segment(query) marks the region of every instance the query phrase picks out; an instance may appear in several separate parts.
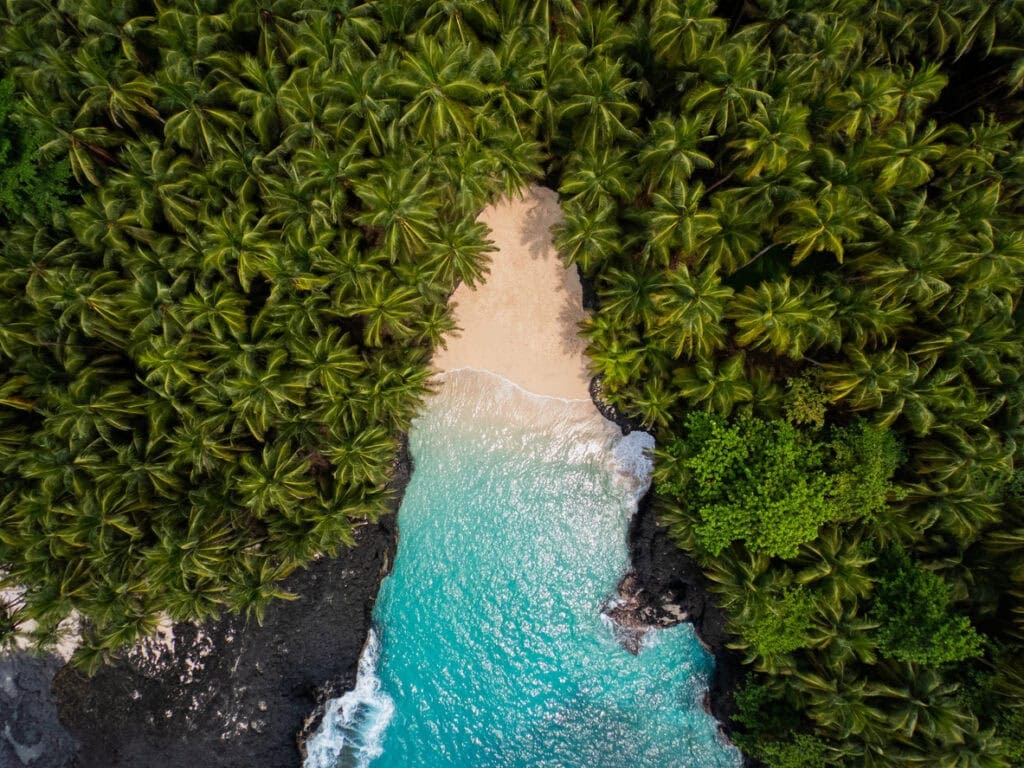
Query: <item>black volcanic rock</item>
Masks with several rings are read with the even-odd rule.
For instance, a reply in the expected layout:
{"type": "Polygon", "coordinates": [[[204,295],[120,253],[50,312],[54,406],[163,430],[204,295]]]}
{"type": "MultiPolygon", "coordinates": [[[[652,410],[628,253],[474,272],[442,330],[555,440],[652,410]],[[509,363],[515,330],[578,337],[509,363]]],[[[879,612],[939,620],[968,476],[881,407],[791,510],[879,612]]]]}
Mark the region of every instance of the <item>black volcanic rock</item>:
{"type": "Polygon", "coordinates": [[[666,527],[658,524],[652,502],[653,489],[642,500],[630,526],[629,535],[629,550],[638,588],[647,595],[646,600],[661,605],[677,606],[693,624],[698,638],[715,658],[716,662],[708,696],[709,710],[722,725],[727,736],[731,731],[735,707],[734,693],[744,677],[740,655],[726,646],[732,638],[726,629],[727,617],[708,588],[708,582],[697,562],[673,542],[666,527]]]}
{"type": "Polygon", "coordinates": [[[395,527],[393,515],[360,528],[356,532],[357,546],[342,550],[337,557],[321,559],[286,579],[284,587],[298,596],[293,602],[277,601],[268,608],[262,627],[233,615],[198,627],[187,622],[173,626],[174,651],[157,653],[159,643],[149,644],[102,669],[90,678],[66,666],[53,683],[62,720],[80,743],[76,768],[105,768],[155,766],[162,768],[219,768],[223,767],[296,768],[301,763],[297,737],[308,715],[324,701],[354,686],[358,659],[367,636],[380,579],[390,566],[395,544],[395,527]]]}
{"type": "Polygon", "coordinates": [[[16,653],[0,658],[0,768],[70,768],[77,745],[61,724],[51,694],[51,683],[55,674],[64,662],[57,656],[37,656],[24,653],[16,653]]]}

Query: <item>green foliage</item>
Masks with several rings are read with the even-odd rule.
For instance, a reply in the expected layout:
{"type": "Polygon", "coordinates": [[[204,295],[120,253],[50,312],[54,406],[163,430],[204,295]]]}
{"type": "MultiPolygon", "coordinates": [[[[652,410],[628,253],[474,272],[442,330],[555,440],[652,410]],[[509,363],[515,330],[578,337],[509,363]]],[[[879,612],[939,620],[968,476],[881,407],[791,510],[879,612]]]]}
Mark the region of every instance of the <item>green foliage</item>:
{"type": "Polygon", "coordinates": [[[811,734],[794,734],[791,739],[762,743],[756,751],[757,756],[770,768],[825,768],[831,763],[832,757],[825,742],[811,734]]]}
{"type": "Polygon", "coordinates": [[[811,374],[805,374],[799,377],[788,379],[786,383],[788,392],[785,407],[786,420],[797,426],[807,426],[819,428],[824,426],[827,406],[827,397],[817,378],[811,374]]]}
{"type": "Polygon", "coordinates": [[[758,654],[766,657],[785,654],[808,645],[808,636],[817,607],[813,598],[807,591],[801,588],[789,588],[782,591],[781,595],[765,595],[767,604],[754,619],[746,623],[743,634],[745,639],[752,645],[758,654]]]}
{"type": "Polygon", "coordinates": [[[388,508],[390,472],[399,440],[425,395],[431,349],[453,325],[446,301],[457,283],[482,280],[491,246],[475,215],[491,198],[518,190],[541,174],[536,90],[547,52],[535,36],[483,65],[479,35],[491,35],[496,18],[454,20],[447,39],[432,34],[440,16],[412,6],[406,22],[425,31],[405,38],[385,4],[370,3],[351,13],[310,1],[268,5],[256,12],[250,2],[130,2],[118,3],[7,3],[1,13],[0,65],[12,75],[0,91],[0,201],[4,247],[0,259],[0,562],[8,580],[27,588],[19,618],[35,620],[44,641],[73,609],[84,618],[87,642],[79,658],[90,665],[153,627],[162,612],[188,621],[235,609],[259,620],[270,601],[287,597],[279,582],[315,556],[354,542],[354,529],[388,508]],[[41,217],[61,193],[59,169],[68,167],[81,188],[62,217],[41,217]],[[512,75],[522,61],[533,74],[517,82],[512,75]]]}
{"type": "Polygon", "coordinates": [[[1007,501],[1020,507],[1024,508],[1024,469],[1016,469],[1007,482],[1004,489],[1004,496],[1007,501]]]}
{"type": "Polygon", "coordinates": [[[857,420],[849,427],[833,430],[829,448],[831,454],[829,462],[833,471],[834,483],[831,493],[834,503],[851,517],[873,517],[882,513],[888,501],[901,499],[905,493],[890,482],[897,469],[905,460],[902,448],[896,437],[891,431],[874,427],[863,420],[857,420]]]}
{"type": "Polygon", "coordinates": [[[686,419],[686,436],[668,445],[664,452],[671,468],[660,473],[660,489],[681,499],[695,517],[694,528],[701,548],[716,557],[735,541],[743,541],[749,550],[787,558],[796,556],[799,546],[816,538],[819,527],[827,522],[852,520],[881,511],[891,490],[890,480],[901,455],[893,435],[860,422],[850,427],[834,430],[831,442],[819,442],[787,422],[746,416],[729,422],[720,416],[692,412],[686,419]],[[674,469],[679,479],[671,478],[674,469]]]}
{"type": "Polygon", "coordinates": [[[880,653],[887,657],[920,665],[938,665],[979,657],[982,653],[983,639],[973,627],[968,617],[954,612],[950,604],[950,586],[937,574],[928,571],[912,561],[905,553],[893,550],[881,559],[882,574],[878,584],[872,614],[881,625],[878,631],[880,653]]]}
{"type": "Polygon", "coordinates": [[[814,538],[820,525],[833,517],[834,510],[825,500],[831,482],[821,469],[822,461],[821,450],[787,423],[743,417],[730,424],[720,417],[695,412],[688,417],[686,441],[668,448],[682,456],[682,468],[689,478],[682,495],[699,516],[696,532],[703,548],[717,556],[734,541],[743,540],[751,550],[781,556],[794,556],[800,543],[814,538]]]}
{"type": "MultiPolygon", "coordinates": [[[[74,608],[92,627],[86,662],[149,630],[160,612],[195,619],[233,608],[258,617],[288,571],[353,539],[353,527],[384,509],[396,437],[419,407],[431,350],[452,323],[445,301],[456,282],[483,279],[489,247],[475,214],[492,197],[543,177],[559,189],[565,214],[555,242],[595,285],[598,308],[582,329],[605,398],[658,433],[657,490],[677,541],[696,548],[746,660],[785,721],[748,734],[747,750],[773,765],[807,764],[827,750],[828,766],[1009,766],[1020,763],[1013,711],[962,694],[968,670],[998,666],[994,646],[1016,659],[1024,632],[1024,512],[1019,485],[1024,443],[1024,227],[1022,152],[1024,16],[1018,1],[732,2],[726,12],[709,1],[436,3],[192,0],[63,3],[10,1],[0,10],[0,68],[13,78],[2,102],[0,260],[0,564],[29,591],[18,616],[37,620],[42,639],[74,608]],[[65,215],[50,216],[65,167],[79,185],[65,215]],[[876,562],[875,552],[907,552],[907,563],[876,562]]],[[[998,695],[1017,703],[1024,684],[1007,672],[998,695]]]]}
{"type": "Polygon", "coordinates": [[[753,675],[748,675],[744,685],[736,691],[737,712],[734,719],[744,730],[732,736],[747,754],[755,756],[771,768],[824,768],[834,757],[823,740],[811,734],[802,731],[807,725],[801,721],[800,713],[791,703],[767,686],[757,682],[753,675]]]}
{"type": "Polygon", "coordinates": [[[18,114],[18,103],[13,79],[7,78],[0,81],[0,224],[13,222],[26,213],[44,217],[62,205],[62,198],[67,194],[66,182],[70,172],[66,162],[47,163],[39,157],[39,141],[34,133],[25,129],[18,114]]]}

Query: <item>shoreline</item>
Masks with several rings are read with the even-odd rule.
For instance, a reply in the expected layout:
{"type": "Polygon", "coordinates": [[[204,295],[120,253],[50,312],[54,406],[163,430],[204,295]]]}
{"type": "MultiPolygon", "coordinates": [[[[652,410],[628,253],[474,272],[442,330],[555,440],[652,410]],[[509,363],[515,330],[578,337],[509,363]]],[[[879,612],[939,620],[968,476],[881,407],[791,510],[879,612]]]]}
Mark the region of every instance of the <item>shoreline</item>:
{"type": "Polygon", "coordinates": [[[397,540],[397,511],[413,468],[403,434],[390,486],[395,492],[389,513],[355,528],[356,545],[315,561],[288,577],[282,587],[298,595],[294,602],[276,601],[268,608],[262,626],[230,614],[198,626],[188,623],[174,624],[172,646],[154,656],[127,654],[89,678],[67,665],[58,671],[51,690],[62,722],[78,745],[76,755],[65,762],[33,762],[30,768],[108,768],[158,765],[162,768],[233,768],[240,765],[258,765],[262,768],[296,768],[300,765],[303,734],[326,701],[354,687],[358,663],[372,624],[372,613],[382,580],[392,568],[397,540]]]}
{"type": "MultiPolygon", "coordinates": [[[[52,688],[61,721],[81,746],[70,762],[32,762],[32,768],[105,768],[157,764],[165,768],[217,768],[244,764],[272,768],[295,768],[304,755],[304,743],[322,722],[326,702],[355,687],[358,662],[368,638],[380,585],[393,566],[398,534],[397,512],[414,469],[406,434],[402,434],[389,486],[394,492],[389,513],[354,530],[357,543],[292,574],[282,586],[299,596],[294,602],[277,601],[268,608],[263,627],[233,615],[199,625],[174,624],[166,648],[127,653],[89,679],[67,666],[58,672],[52,688]]],[[[534,187],[527,197],[488,209],[492,222],[496,210],[509,217],[495,222],[505,248],[492,262],[490,281],[470,291],[454,291],[452,299],[477,327],[454,338],[432,361],[438,374],[466,368],[488,372],[531,394],[594,409],[626,435],[638,426],[601,401],[599,379],[588,375],[583,340],[575,330],[586,309],[593,309],[598,297],[578,269],[565,269],[550,242],[550,227],[561,213],[552,191],[534,187]],[[511,347],[519,351],[507,367],[496,371],[486,354],[511,347]],[[536,287],[547,284],[553,295],[542,297],[536,287]],[[549,305],[541,313],[533,305],[543,297],[549,305]],[[515,315],[533,324],[510,322],[515,315]]],[[[645,596],[670,599],[684,610],[702,642],[715,657],[715,669],[707,694],[708,708],[726,739],[732,731],[733,692],[742,674],[738,655],[725,648],[724,620],[695,561],[675,546],[656,522],[650,489],[638,502],[627,531],[628,559],[645,596]]]]}
{"type": "MultiPolygon", "coordinates": [[[[672,541],[666,528],[658,523],[653,501],[655,490],[653,484],[639,501],[627,531],[627,544],[632,573],[637,579],[638,595],[645,604],[655,606],[667,604],[677,606],[685,612],[685,621],[692,624],[698,640],[715,659],[714,672],[706,694],[707,710],[718,722],[721,735],[733,745],[735,691],[741,685],[745,675],[740,654],[726,647],[730,636],[726,629],[726,615],[709,589],[708,582],[696,560],[672,541]]],[[[600,379],[596,376],[591,380],[590,393],[594,405],[604,418],[616,424],[624,435],[641,428],[634,420],[620,412],[601,398],[600,379]]],[[[755,766],[754,760],[740,750],[746,767],[755,766]]]]}

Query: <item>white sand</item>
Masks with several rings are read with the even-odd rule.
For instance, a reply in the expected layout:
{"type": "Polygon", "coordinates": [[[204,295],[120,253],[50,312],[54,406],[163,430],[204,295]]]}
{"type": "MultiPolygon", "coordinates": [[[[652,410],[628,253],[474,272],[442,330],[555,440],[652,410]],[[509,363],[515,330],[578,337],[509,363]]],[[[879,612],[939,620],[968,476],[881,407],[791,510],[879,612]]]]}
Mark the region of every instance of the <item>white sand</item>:
{"type": "MultiPolygon", "coordinates": [[[[59,656],[65,661],[69,660],[80,643],[79,614],[73,612],[58,625],[58,636],[56,645],[50,648],[44,649],[59,656]]],[[[33,644],[29,636],[37,627],[36,621],[30,620],[16,626],[14,645],[11,650],[21,651],[33,648],[33,644]]],[[[0,602],[15,609],[21,607],[25,588],[14,586],[0,588],[0,602]]]]}
{"type": "Polygon", "coordinates": [[[492,255],[491,267],[484,284],[471,289],[461,284],[451,299],[457,330],[435,354],[434,367],[441,372],[467,367],[489,370],[537,394],[570,399],[589,400],[589,373],[584,340],[578,335],[578,325],[584,318],[581,287],[575,268],[565,270],[552,243],[551,227],[562,218],[555,191],[534,185],[522,199],[505,199],[485,209],[478,218],[490,228],[492,240],[499,250],[492,255]]]}

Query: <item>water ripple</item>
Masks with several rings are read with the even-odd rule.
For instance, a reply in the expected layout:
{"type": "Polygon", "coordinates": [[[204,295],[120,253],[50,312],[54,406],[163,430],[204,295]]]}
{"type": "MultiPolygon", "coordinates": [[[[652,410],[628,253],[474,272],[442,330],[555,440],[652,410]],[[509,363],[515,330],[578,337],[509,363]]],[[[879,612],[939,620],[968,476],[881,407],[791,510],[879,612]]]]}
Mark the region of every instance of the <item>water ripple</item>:
{"type": "Polygon", "coordinates": [[[737,751],[722,744],[714,721],[700,706],[713,663],[686,624],[652,634],[637,657],[621,648],[599,610],[627,566],[626,531],[629,516],[649,483],[651,438],[639,432],[624,438],[586,402],[537,397],[487,373],[463,370],[450,373],[409,436],[416,467],[399,515],[400,535],[394,571],[382,586],[375,613],[376,631],[361,662],[357,689],[333,703],[309,746],[308,768],[629,768],[733,768],[741,763],[737,751]]]}

